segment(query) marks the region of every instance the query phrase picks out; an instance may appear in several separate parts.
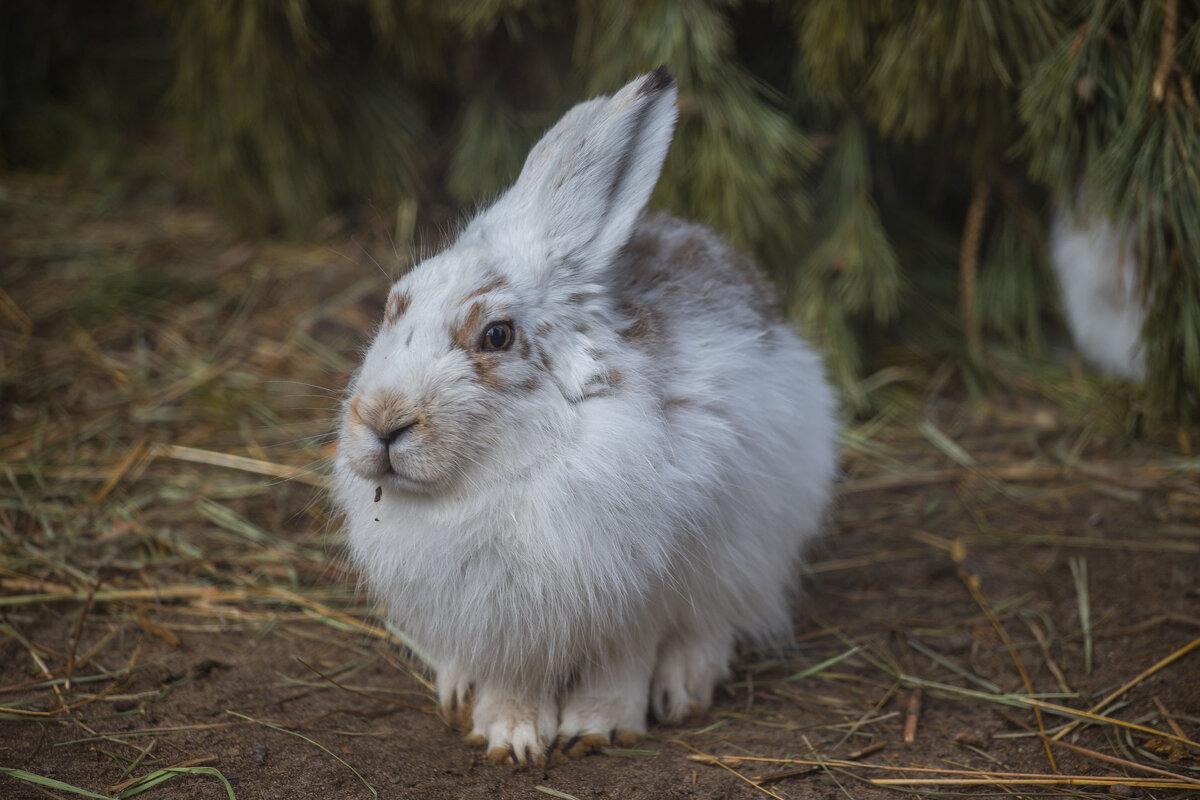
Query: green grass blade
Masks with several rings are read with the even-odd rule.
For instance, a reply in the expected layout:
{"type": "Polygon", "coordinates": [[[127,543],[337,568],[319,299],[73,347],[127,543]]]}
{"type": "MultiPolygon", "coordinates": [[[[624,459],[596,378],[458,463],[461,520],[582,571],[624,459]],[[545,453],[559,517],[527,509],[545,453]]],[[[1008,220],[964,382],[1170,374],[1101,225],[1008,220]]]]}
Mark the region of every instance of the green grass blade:
{"type": "Polygon", "coordinates": [[[578,800],[578,798],[573,795],[540,785],[533,787],[538,791],[561,800],[578,800]]]}
{"type": "Polygon", "coordinates": [[[92,792],[57,780],[14,768],[0,767],[0,774],[4,774],[29,783],[46,788],[69,792],[91,798],[97,798],[101,800],[112,800],[109,796],[92,792]]]}
{"type": "Polygon", "coordinates": [[[862,646],[856,646],[843,653],[811,666],[792,675],[784,679],[784,683],[803,679],[816,674],[856,654],[863,649],[862,646]]]}
{"type": "Polygon", "coordinates": [[[118,796],[121,800],[137,795],[181,774],[195,774],[216,777],[223,785],[230,800],[236,800],[235,794],[230,783],[220,771],[212,767],[171,767],[158,770],[147,775],[132,786],[121,792],[118,796]]]}

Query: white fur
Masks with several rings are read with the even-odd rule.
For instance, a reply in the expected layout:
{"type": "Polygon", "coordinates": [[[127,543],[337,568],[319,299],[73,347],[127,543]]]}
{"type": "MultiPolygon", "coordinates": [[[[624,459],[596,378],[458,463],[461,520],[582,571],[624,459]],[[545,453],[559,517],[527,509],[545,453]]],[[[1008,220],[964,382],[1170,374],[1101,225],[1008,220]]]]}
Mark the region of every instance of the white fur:
{"type": "Polygon", "coordinates": [[[1052,264],[1058,277],[1066,317],[1076,345],[1084,360],[1094,367],[1131,380],[1141,381],[1145,374],[1141,334],[1146,315],[1138,290],[1139,268],[1132,231],[1119,229],[1107,219],[1061,203],[1055,210],[1050,235],[1052,264]]]}
{"type": "Polygon", "coordinates": [[[788,630],[791,590],[804,541],[817,532],[828,503],[835,469],[835,408],[819,359],[767,305],[748,265],[705,228],[667,218],[642,218],[674,131],[675,83],[661,71],[574,109],[534,148],[516,185],[468,226],[453,247],[412,270],[392,289],[412,300],[406,312],[383,325],[350,386],[336,463],[335,496],[345,516],[352,557],[394,619],[436,659],[442,708],[473,706],[472,739],[486,740],[492,755],[541,764],[552,742],[630,740],[645,730],[647,710],[671,723],[708,705],[737,639],[762,637],[788,630]],[[485,304],[488,320],[511,320],[519,338],[510,351],[484,355],[453,343],[476,302],[485,304]],[[419,422],[386,448],[371,428],[391,428],[395,420],[363,411],[387,396],[419,422]],[[490,366],[488,381],[475,372],[480,360],[490,366]]]}

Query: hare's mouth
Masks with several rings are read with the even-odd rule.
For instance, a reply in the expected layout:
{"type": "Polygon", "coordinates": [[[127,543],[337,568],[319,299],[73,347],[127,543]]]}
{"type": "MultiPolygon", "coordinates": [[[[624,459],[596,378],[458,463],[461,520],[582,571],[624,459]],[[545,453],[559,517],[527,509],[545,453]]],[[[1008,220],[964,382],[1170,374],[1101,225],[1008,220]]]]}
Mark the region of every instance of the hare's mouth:
{"type": "Polygon", "coordinates": [[[375,485],[383,492],[431,494],[438,490],[437,483],[398,469],[389,460],[381,459],[370,463],[347,461],[351,469],[359,478],[375,485]]]}
{"type": "Polygon", "coordinates": [[[419,494],[434,494],[446,489],[457,480],[460,459],[440,445],[439,430],[430,425],[413,422],[396,426],[382,434],[364,425],[347,424],[339,444],[339,453],[345,465],[358,477],[390,493],[419,494]]]}
{"type": "Polygon", "coordinates": [[[375,479],[381,487],[387,490],[408,494],[432,494],[438,491],[439,485],[397,472],[393,469],[389,469],[382,475],[375,479]]]}

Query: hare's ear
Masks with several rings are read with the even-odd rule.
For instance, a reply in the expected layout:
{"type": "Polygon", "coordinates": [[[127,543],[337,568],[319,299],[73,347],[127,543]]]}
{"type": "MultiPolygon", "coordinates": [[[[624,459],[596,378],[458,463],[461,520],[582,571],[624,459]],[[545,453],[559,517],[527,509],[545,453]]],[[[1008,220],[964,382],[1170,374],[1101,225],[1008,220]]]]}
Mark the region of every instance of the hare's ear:
{"type": "Polygon", "coordinates": [[[589,272],[604,269],[629,239],[659,177],[675,127],[677,90],[673,76],[663,67],[632,82],[611,97],[603,97],[578,105],[566,114],[533,148],[508,199],[544,231],[552,262],[589,272]]]}

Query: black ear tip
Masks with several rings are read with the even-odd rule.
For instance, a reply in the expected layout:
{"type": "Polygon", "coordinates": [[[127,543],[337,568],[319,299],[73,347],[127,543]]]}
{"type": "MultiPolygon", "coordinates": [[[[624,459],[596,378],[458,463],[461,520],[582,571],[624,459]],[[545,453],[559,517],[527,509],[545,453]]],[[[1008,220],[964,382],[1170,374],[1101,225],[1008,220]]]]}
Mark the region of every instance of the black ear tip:
{"type": "Polygon", "coordinates": [[[662,65],[646,76],[638,92],[644,95],[663,91],[674,87],[675,83],[675,78],[669,71],[665,65],[662,65]]]}

